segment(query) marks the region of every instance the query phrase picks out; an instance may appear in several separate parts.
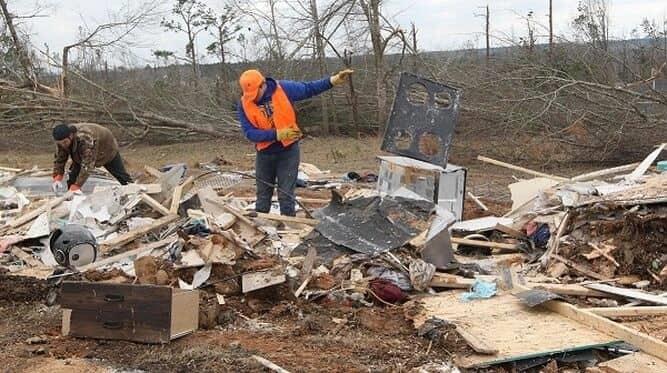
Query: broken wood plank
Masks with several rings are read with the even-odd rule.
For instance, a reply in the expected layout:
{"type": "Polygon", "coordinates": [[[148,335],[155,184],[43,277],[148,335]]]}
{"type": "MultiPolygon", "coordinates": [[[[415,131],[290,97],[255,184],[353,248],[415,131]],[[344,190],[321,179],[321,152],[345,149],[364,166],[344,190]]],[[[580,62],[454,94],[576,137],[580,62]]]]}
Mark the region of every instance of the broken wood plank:
{"type": "Polygon", "coordinates": [[[585,309],[588,311],[596,314],[600,316],[609,317],[618,317],[641,316],[646,316],[667,315],[667,306],[640,306],[638,307],[611,307],[589,308],[585,309]]]}
{"type": "Polygon", "coordinates": [[[206,201],[222,208],[231,214],[244,223],[259,231],[259,228],[257,224],[249,219],[245,216],[239,211],[235,208],[219,201],[209,198],[205,198],[206,201]]]}
{"type": "Polygon", "coordinates": [[[540,305],[540,306],[588,326],[598,331],[622,340],[629,343],[647,353],[662,359],[667,359],[667,343],[661,341],[653,337],[639,331],[618,323],[612,321],[606,318],[564,302],[556,301],[551,300],[540,305]]]}
{"type": "Polygon", "coordinates": [[[645,292],[638,290],[622,288],[612,286],[604,284],[586,284],[585,287],[590,288],[594,290],[619,296],[632,299],[655,304],[662,305],[667,305],[667,298],[662,297],[657,295],[645,292]]]}
{"type": "Polygon", "coordinates": [[[10,221],[8,225],[12,228],[16,228],[33,220],[43,213],[47,211],[56,207],[64,201],[71,196],[71,192],[68,192],[64,195],[50,200],[45,203],[40,207],[18,217],[14,220],[10,221]]]}
{"type": "Polygon", "coordinates": [[[476,196],[471,193],[473,192],[467,192],[467,194],[483,211],[487,211],[489,210],[487,206],[480,200],[476,196]]]}
{"type": "Polygon", "coordinates": [[[268,360],[257,355],[252,355],[252,358],[261,364],[265,367],[275,372],[280,373],[290,373],[289,371],[279,366],[268,360]]]}
{"type": "Polygon", "coordinates": [[[482,156],[478,156],[477,159],[484,162],[492,164],[498,166],[522,172],[535,176],[548,178],[559,181],[569,181],[570,179],[554,175],[547,174],[522,167],[514,165],[482,156]]]}
{"type": "Polygon", "coordinates": [[[163,176],[163,173],[156,169],[148,165],[145,165],[144,167],[144,171],[148,174],[156,178],[161,178],[159,177],[163,176]]]}
{"type": "Polygon", "coordinates": [[[186,188],[194,181],[194,177],[190,176],[181,184],[175,187],[174,190],[171,201],[171,205],[169,210],[172,214],[176,214],[180,205],[180,201],[185,188],[186,188]]]}
{"type": "Polygon", "coordinates": [[[608,260],[616,267],[620,267],[620,264],[609,254],[605,251],[600,248],[599,246],[592,242],[588,242],[588,245],[592,247],[595,251],[608,260]]]}
{"type": "Polygon", "coordinates": [[[630,354],[614,359],[603,362],[597,366],[600,371],[606,373],[646,373],[667,372],[667,363],[665,361],[641,352],[635,352],[630,354]]]}
{"type": "Polygon", "coordinates": [[[260,218],[285,222],[304,224],[313,226],[318,224],[320,222],[316,219],[306,218],[287,216],[274,214],[260,213],[256,213],[257,217],[260,218]]]}
{"type": "Polygon", "coordinates": [[[631,181],[635,181],[641,178],[651,166],[655,160],[661,153],[667,145],[667,143],[662,143],[659,147],[648,155],[633,172],[625,177],[626,180],[631,181]]]}
{"type": "Polygon", "coordinates": [[[483,340],[471,333],[459,324],[455,324],[456,326],[456,331],[469,346],[476,352],[481,353],[479,354],[494,355],[500,351],[498,349],[490,345],[483,340]]]}
{"type": "Polygon", "coordinates": [[[502,224],[498,223],[497,223],[494,229],[501,232],[518,239],[524,239],[528,237],[522,232],[502,224]]]}
{"type": "Polygon", "coordinates": [[[541,264],[544,269],[550,264],[550,260],[553,256],[558,254],[558,250],[560,242],[560,239],[566,228],[569,221],[570,216],[570,212],[568,210],[563,217],[559,225],[556,236],[547,250],[540,259],[541,264]]]}
{"type": "Polygon", "coordinates": [[[305,289],[311,280],[312,278],[312,274],[308,274],[303,282],[295,292],[294,294],[295,298],[298,298],[305,289]]]}
{"type": "Polygon", "coordinates": [[[555,294],[561,295],[578,296],[590,297],[609,298],[608,294],[590,289],[578,284],[560,284],[540,283],[536,283],[528,282],[528,287],[533,289],[537,288],[546,290],[555,294]]]}
{"type": "Polygon", "coordinates": [[[286,280],[285,274],[281,272],[277,272],[274,270],[269,271],[265,271],[245,273],[242,276],[242,292],[245,293],[264,288],[282,283],[284,283],[286,280]]]}
{"type": "Polygon", "coordinates": [[[450,242],[462,245],[481,247],[500,249],[507,250],[513,250],[518,251],[518,245],[514,244],[501,243],[495,242],[480,241],[455,237],[452,237],[450,242]]]}
{"type": "Polygon", "coordinates": [[[28,265],[28,266],[33,267],[40,267],[45,265],[39,260],[35,258],[31,255],[25,252],[21,249],[17,247],[12,247],[11,252],[11,254],[17,257],[28,265]]]}
{"type": "Polygon", "coordinates": [[[593,278],[597,280],[609,280],[609,278],[600,274],[587,269],[576,263],[568,259],[562,257],[556,254],[552,253],[551,257],[563,263],[569,267],[589,277],[593,278]]]}
{"type": "Polygon", "coordinates": [[[77,268],[79,272],[83,272],[101,267],[106,265],[115,263],[121,260],[142,254],[167,245],[173,242],[178,238],[175,235],[168,238],[162,240],[149,243],[142,245],[135,249],[127,251],[123,253],[100,260],[77,268]]]}
{"type": "Polygon", "coordinates": [[[154,230],[158,229],[175,221],[178,219],[178,215],[170,214],[154,221],[150,224],[134,229],[136,230],[129,231],[114,238],[102,242],[100,248],[103,253],[108,251],[115,247],[122,246],[154,230]]]}
{"type": "Polygon", "coordinates": [[[574,181],[578,181],[580,182],[592,180],[601,177],[634,170],[640,163],[636,161],[636,163],[629,164],[615,167],[601,170],[588,173],[576,176],[571,179],[574,181]]]}
{"type": "Polygon", "coordinates": [[[23,171],[23,169],[15,168],[10,167],[0,166],[0,171],[3,171],[17,173],[23,171]]]}
{"type": "Polygon", "coordinates": [[[171,214],[170,210],[165,207],[157,201],[145,193],[141,193],[141,200],[148,205],[153,209],[158,212],[165,216],[171,214]]]}

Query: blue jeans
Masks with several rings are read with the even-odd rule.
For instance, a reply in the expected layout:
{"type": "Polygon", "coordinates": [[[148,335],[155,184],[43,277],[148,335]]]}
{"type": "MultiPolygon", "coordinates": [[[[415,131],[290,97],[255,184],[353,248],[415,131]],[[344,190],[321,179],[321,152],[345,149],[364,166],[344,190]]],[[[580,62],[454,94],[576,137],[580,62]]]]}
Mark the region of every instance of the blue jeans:
{"type": "Polygon", "coordinates": [[[257,152],[255,169],[257,178],[267,183],[257,182],[256,199],[256,212],[269,213],[274,189],[273,185],[277,183],[278,188],[286,193],[279,191],[278,196],[281,215],[291,216],[295,216],[295,190],[298,173],[298,168],[300,161],[299,143],[295,143],[288,149],[280,152],[267,154],[262,152],[257,152]]]}

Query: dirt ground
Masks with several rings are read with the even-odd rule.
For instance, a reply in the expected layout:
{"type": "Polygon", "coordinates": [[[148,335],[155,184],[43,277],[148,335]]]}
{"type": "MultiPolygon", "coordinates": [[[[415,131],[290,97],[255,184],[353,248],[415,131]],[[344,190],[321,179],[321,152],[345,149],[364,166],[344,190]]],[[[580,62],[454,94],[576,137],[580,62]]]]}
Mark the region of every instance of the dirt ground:
{"type": "MultiPolygon", "coordinates": [[[[61,314],[59,307],[43,305],[50,287],[43,282],[0,275],[0,372],[43,372],[162,371],[186,372],[267,371],[251,355],[261,356],[293,372],[407,371],[431,362],[446,361],[451,354],[446,346],[429,344],[428,340],[417,336],[409,321],[404,318],[400,307],[357,308],[340,304],[287,303],[279,301],[268,304],[265,311],[257,312],[248,309],[249,299],[240,298],[223,307],[224,322],[214,329],[200,331],[165,345],[147,345],[128,342],[70,338],[60,336],[61,314]]],[[[137,146],[121,150],[132,173],[139,173],[145,164],[155,166],[184,161],[191,166],[221,157],[230,163],[229,168],[245,170],[253,169],[254,151],[243,139],[153,146],[137,146]]],[[[505,169],[481,163],[475,159],[478,154],[487,154],[488,144],[462,141],[454,144],[449,162],[469,168],[467,189],[481,198],[492,211],[483,213],[470,199],[466,201],[465,217],[470,218],[490,214],[502,214],[509,209],[509,194],[506,185],[514,181],[513,174],[505,169]]],[[[321,169],[339,173],[350,172],[377,172],[380,139],[372,137],[359,140],[332,138],[307,138],[302,143],[302,161],[315,164],[321,169]]],[[[11,151],[3,149],[0,153],[0,165],[15,167],[51,167],[52,154],[49,149],[11,151]]],[[[541,165],[521,164],[527,167],[536,167],[544,171],[566,176],[606,167],[611,165],[579,165],[554,169],[541,165]]]]}

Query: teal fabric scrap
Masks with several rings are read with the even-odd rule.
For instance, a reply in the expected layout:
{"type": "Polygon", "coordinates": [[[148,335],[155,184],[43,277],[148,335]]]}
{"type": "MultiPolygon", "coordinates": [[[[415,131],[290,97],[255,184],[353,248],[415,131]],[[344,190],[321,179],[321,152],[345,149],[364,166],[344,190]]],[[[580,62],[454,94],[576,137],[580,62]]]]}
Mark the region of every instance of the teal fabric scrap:
{"type": "Polygon", "coordinates": [[[467,302],[476,299],[487,299],[493,297],[497,293],[496,282],[488,282],[476,279],[473,285],[471,292],[466,292],[461,295],[461,300],[467,302]]]}

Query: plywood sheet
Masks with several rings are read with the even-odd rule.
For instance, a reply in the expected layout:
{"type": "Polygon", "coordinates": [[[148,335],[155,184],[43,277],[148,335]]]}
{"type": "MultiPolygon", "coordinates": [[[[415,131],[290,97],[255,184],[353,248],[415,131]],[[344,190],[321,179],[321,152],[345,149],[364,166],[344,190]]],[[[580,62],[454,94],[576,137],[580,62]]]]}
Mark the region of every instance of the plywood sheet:
{"type": "Polygon", "coordinates": [[[539,309],[530,309],[523,305],[519,299],[510,294],[500,295],[489,299],[466,302],[460,300],[461,291],[454,291],[420,299],[422,310],[414,319],[415,327],[420,327],[429,317],[436,317],[462,325],[465,329],[499,351],[496,355],[485,355],[477,354],[457,356],[457,365],[464,368],[479,367],[566,351],[573,351],[611,344],[619,341],[612,337],[596,331],[550,311],[539,309]]]}

